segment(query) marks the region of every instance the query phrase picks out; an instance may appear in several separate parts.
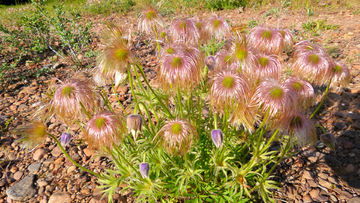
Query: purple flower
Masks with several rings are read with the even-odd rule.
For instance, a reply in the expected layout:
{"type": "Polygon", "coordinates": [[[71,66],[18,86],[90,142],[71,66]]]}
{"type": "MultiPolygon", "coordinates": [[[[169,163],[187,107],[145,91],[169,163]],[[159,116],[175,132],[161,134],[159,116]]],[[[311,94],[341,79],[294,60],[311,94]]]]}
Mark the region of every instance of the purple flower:
{"type": "Polygon", "coordinates": [[[212,130],[211,133],[212,140],[217,148],[220,148],[221,144],[222,146],[223,140],[223,134],[221,130],[219,129],[214,129],[216,130],[212,130]]]}
{"type": "Polygon", "coordinates": [[[210,70],[214,70],[216,65],[216,61],[214,56],[209,56],[205,58],[205,64],[208,68],[210,70]]]}
{"type": "Polygon", "coordinates": [[[71,135],[68,133],[63,133],[61,136],[61,145],[63,146],[67,146],[71,139],[71,135]]]}
{"type": "Polygon", "coordinates": [[[149,170],[149,165],[146,161],[145,163],[141,163],[139,166],[139,169],[141,174],[143,178],[148,178],[149,170]]]}

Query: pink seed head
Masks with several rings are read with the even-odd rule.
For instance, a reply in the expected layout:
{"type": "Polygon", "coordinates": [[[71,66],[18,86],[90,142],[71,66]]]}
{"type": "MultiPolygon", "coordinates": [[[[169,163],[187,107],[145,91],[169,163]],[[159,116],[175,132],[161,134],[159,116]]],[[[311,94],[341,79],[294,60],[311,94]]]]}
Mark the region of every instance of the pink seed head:
{"type": "Polygon", "coordinates": [[[154,27],[155,25],[158,29],[159,28],[163,27],[163,23],[160,15],[156,8],[148,6],[140,15],[138,19],[138,29],[142,32],[144,32],[148,34],[152,34],[155,33],[155,29],[154,27]]]}
{"type": "Polygon", "coordinates": [[[196,25],[196,23],[193,19],[185,18],[183,19],[178,19],[174,20],[170,26],[171,34],[172,39],[175,41],[182,41],[186,43],[187,44],[197,44],[200,36],[199,31],[196,25]]]}
{"type": "Polygon", "coordinates": [[[254,28],[250,31],[250,33],[248,43],[249,46],[254,49],[260,52],[264,52],[269,54],[273,54],[280,55],[282,52],[284,45],[283,35],[281,33],[277,28],[266,27],[262,27],[258,26],[254,28]]]}

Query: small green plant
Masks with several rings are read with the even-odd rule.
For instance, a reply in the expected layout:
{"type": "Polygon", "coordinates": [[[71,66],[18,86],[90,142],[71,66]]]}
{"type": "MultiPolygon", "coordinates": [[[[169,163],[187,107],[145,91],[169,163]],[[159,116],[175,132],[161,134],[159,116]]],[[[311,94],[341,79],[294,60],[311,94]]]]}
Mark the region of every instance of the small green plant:
{"type": "Polygon", "coordinates": [[[234,9],[239,7],[244,6],[246,5],[246,1],[240,0],[212,0],[210,1],[206,1],[206,5],[205,3],[206,8],[213,10],[221,10],[234,9]]]}
{"type": "Polygon", "coordinates": [[[311,5],[310,6],[308,2],[306,2],[306,13],[308,17],[309,17],[315,14],[312,10],[311,5]]]}
{"type": "Polygon", "coordinates": [[[253,20],[248,21],[248,27],[252,28],[257,26],[258,24],[258,22],[256,20],[252,19],[253,20]]]}
{"type": "Polygon", "coordinates": [[[311,32],[316,33],[321,30],[337,29],[340,26],[336,25],[330,25],[326,24],[327,20],[326,19],[317,21],[313,21],[311,18],[311,20],[302,24],[302,26],[307,32],[311,32]]]}
{"type": "Polygon", "coordinates": [[[135,1],[133,0],[108,0],[106,1],[102,1],[98,3],[95,3],[91,5],[87,6],[85,6],[85,12],[95,15],[101,14],[107,16],[113,13],[117,13],[118,12],[124,14],[129,12],[135,4],[135,1]]]}

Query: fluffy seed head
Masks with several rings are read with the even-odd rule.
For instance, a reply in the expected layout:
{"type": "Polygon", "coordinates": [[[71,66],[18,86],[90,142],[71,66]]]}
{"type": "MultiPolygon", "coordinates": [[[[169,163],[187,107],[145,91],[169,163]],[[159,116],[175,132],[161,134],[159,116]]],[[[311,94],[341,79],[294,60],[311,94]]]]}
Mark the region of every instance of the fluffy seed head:
{"type": "Polygon", "coordinates": [[[102,67],[102,70],[106,72],[107,71],[118,71],[122,73],[126,72],[127,65],[134,62],[134,58],[129,46],[129,45],[125,39],[121,36],[117,35],[109,35],[113,37],[105,42],[102,46],[103,47],[103,51],[99,56],[97,60],[100,67],[102,67]]]}
{"type": "Polygon", "coordinates": [[[177,154],[180,150],[180,154],[184,154],[190,150],[191,146],[198,138],[198,136],[196,128],[189,122],[185,120],[176,118],[176,119],[171,120],[167,121],[154,138],[154,140],[159,140],[163,145],[166,151],[167,151],[172,154],[177,154]]]}
{"type": "Polygon", "coordinates": [[[256,58],[252,50],[247,46],[246,41],[246,37],[245,39],[234,41],[232,45],[229,53],[231,54],[231,58],[230,59],[232,63],[230,64],[232,65],[236,64],[235,66],[241,67],[242,70],[249,70],[254,66],[256,58]]]}
{"type": "Polygon", "coordinates": [[[334,135],[330,133],[326,133],[328,134],[323,134],[320,136],[320,140],[325,144],[325,146],[329,147],[331,150],[335,151],[336,140],[335,139],[334,135]]]}
{"type": "Polygon", "coordinates": [[[326,53],[324,49],[320,45],[314,44],[309,41],[305,40],[301,41],[296,44],[295,43],[293,55],[296,60],[300,55],[305,54],[311,53],[320,54],[324,54],[326,53]]]}
{"type": "Polygon", "coordinates": [[[223,140],[223,132],[219,129],[214,129],[216,130],[212,130],[211,133],[211,137],[213,142],[217,148],[220,148],[222,146],[223,140]]]}
{"type": "Polygon", "coordinates": [[[155,25],[158,29],[159,28],[163,26],[163,23],[161,19],[161,16],[157,10],[153,7],[148,6],[140,15],[138,19],[138,29],[142,32],[146,32],[144,33],[150,34],[155,32],[154,27],[155,25]]]}
{"type": "Polygon", "coordinates": [[[346,87],[349,83],[351,79],[350,70],[343,65],[336,62],[335,62],[332,64],[333,68],[333,73],[332,84],[340,85],[344,87],[346,87]]]}
{"type": "Polygon", "coordinates": [[[187,44],[197,44],[200,36],[198,29],[194,20],[192,19],[185,18],[183,19],[178,19],[174,20],[170,26],[171,34],[173,40],[176,41],[182,41],[186,43],[187,44]]]}
{"type": "Polygon", "coordinates": [[[209,18],[206,24],[206,28],[207,32],[211,34],[211,35],[215,35],[215,39],[216,37],[217,39],[229,37],[231,32],[230,31],[230,27],[224,18],[218,16],[218,15],[215,14],[209,18]]]}
{"type": "Polygon", "coordinates": [[[312,83],[314,83],[318,85],[322,85],[329,81],[333,75],[332,66],[332,64],[328,55],[315,53],[313,52],[306,52],[308,53],[300,54],[299,56],[293,65],[293,70],[295,75],[297,75],[306,80],[312,83]]]}
{"type": "Polygon", "coordinates": [[[35,120],[27,124],[18,127],[14,130],[11,132],[17,135],[22,135],[23,137],[18,141],[24,143],[24,145],[27,149],[35,147],[39,144],[43,143],[46,136],[47,126],[43,123],[39,121],[35,120]]]}
{"type": "Polygon", "coordinates": [[[114,78],[114,82],[115,86],[118,86],[125,82],[128,76],[127,73],[118,71],[116,70],[108,70],[104,69],[104,67],[100,65],[101,66],[97,66],[94,70],[93,76],[94,80],[97,85],[102,86],[106,85],[108,79],[110,79],[114,78]]]}
{"type": "Polygon", "coordinates": [[[281,34],[283,38],[284,43],[284,47],[289,48],[287,49],[291,49],[293,47],[294,43],[293,36],[290,30],[283,28],[278,28],[278,29],[281,34]]]}
{"type": "Polygon", "coordinates": [[[215,73],[211,81],[211,87],[209,95],[211,101],[214,105],[218,111],[223,112],[225,108],[234,108],[237,104],[246,102],[249,98],[250,90],[250,86],[248,81],[245,76],[237,72],[230,70],[219,71],[215,73]]]}
{"type": "Polygon", "coordinates": [[[237,106],[231,114],[229,120],[233,125],[238,127],[242,126],[247,132],[252,133],[254,130],[254,123],[259,120],[259,119],[255,111],[254,112],[254,108],[251,107],[246,103],[242,104],[238,104],[237,106]]]}
{"type": "Polygon", "coordinates": [[[311,84],[308,82],[296,76],[295,76],[288,78],[284,83],[285,86],[296,94],[297,94],[297,105],[300,109],[301,110],[305,110],[312,106],[315,100],[315,95],[314,90],[311,84]]]}
{"type": "Polygon", "coordinates": [[[285,133],[289,133],[289,135],[294,136],[297,138],[298,143],[300,146],[311,145],[315,145],[317,141],[316,127],[315,126],[313,122],[304,115],[299,113],[294,112],[287,115],[283,114],[286,115],[280,119],[279,123],[281,126],[281,131],[285,133]]]}
{"type": "Polygon", "coordinates": [[[266,77],[272,77],[276,79],[280,78],[281,71],[281,67],[280,62],[277,56],[273,54],[269,55],[265,54],[258,54],[254,57],[256,58],[255,60],[254,67],[249,69],[246,69],[248,75],[255,80],[266,77]]]}
{"type": "Polygon", "coordinates": [[[140,163],[139,168],[140,173],[141,175],[144,179],[148,178],[149,171],[150,167],[149,168],[149,163],[145,162],[144,163],[140,163]]]}
{"type": "Polygon", "coordinates": [[[90,113],[94,113],[97,106],[98,106],[97,101],[97,96],[93,89],[89,86],[86,82],[78,80],[70,80],[66,82],[61,82],[61,86],[57,88],[51,101],[50,102],[50,111],[59,116],[68,126],[73,121],[77,119],[81,119],[85,113],[80,105],[82,104],[86,111],[90,113]]]}
{"type": "Polygon", "coordinates": [[[206,28],[207,22],[200,19],[194,18],[195,23],[198,30],[199,36],[199,41],[203,43],[206,43],[211,37],[211,32],[210,34],[206,28]]]}
{"type": "Polygon", "coordinates": [[[280,55],[282,52],[284,44],[283,37],[283,36],[277,28],[266,27],[262,27],[258,26],[254,28],[253,28],[250,33],[248,43],[249,46],[257,50],[257,51],[264,52],[269,54],[273,54],[280,55]]]}
{"type": "Polygon", "coordinates": [[[279,113],[286,114],[292,111],[295,104],[296,99],[296,95],[286,86],[282,84],[277,80],[273,78],[266,78],[259,84],[255,91],[251,100],[251,106],[261,108],[265,112],[269,109],[269,116],[273,117],[279,113]]]}
{"type": "Polygon", "coordinates": [[[100,150],[104,150],[106,148],[112,148],[112,144],[119,144],[123,139],[124,135],[126,132],[126,127],[124,123],[124,119],[122,117],[115,114],[111,112],[103,112],[99,113],[92,117],[92,119],[88,121],[85,127],[85,137],[88,143],[91,148],[96,148],[100,150]]]}
{"type": "Polygon", "coordinates": [[[199,65],[199,62],[194,55],[195,50],[176,48],[176,49],[167,50],[167,52],[162,52],[164,53],[161,58],[161,65],[158,70],[159,76],[159,80],[163,88],[167,90],[172,87],[179,87],[182,89],[190,89],[200,81],[200,73],[201,75],[200,67],[204,67],[199,65]],[[169,51],[172,53],[170,55],[169,51]]]}

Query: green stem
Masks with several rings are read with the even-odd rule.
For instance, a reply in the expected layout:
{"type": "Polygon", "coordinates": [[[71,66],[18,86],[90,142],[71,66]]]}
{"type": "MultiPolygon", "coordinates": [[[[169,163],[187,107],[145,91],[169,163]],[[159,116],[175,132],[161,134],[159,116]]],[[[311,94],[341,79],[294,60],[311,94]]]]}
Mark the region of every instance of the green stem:
{"type": "Polygon", "coordinates": [[[87,169],[79,164],[71,158],[69,154],[65,151],[61,144],[55,136],[49,133],[47,133],[49,136],[53,138],[64,154],[68,159],[78,167],[83,170],[86,171],[91,174],[99,178],[104,179],[105,179],[104,177],[99,174],[96,173],[88,169],[87,169]]]}
{"type": "Polygon", "coordinates": [[[91,115],[90,114],[85,108],[82,103],[83,102],[79,102],[82,109],[85,113],[87,115],[88,119],[91,119],[91,115]]]}
{"type": "Polygon", "coordinates": [[[157,47],[159,55],[159,60],[161,57],[160,52],[160,48],[158,38],[157,28],[155,24],[154,23],[154,27],[156,36],[157,47]]]}
{"type": "Polygon", "coordinates": [[[290,148],[290,137],[286,145],[282,154],[281,155],[281,156],[273,166],[268,173],[264,176],[264,180],[266,180],[270,175],[275,168],[282,160],[286,153],[290,148]]]}
{"type": "Polygon", "coordinates": [[[322,129],[323,133],[326,134],[327,134],[326,130],[319,124],[316,124],[314,125],[322,129]]]}
{"type": "Polygon", "coordinates": [[[140,71],[140,73],[143,77],[145,82],[147,85],[147,86],[151,91],[157,99],[158,100],[160,105],[165,109],[163,110],[166,110],[170,118],[173,118],[174,117],[171,113],[169,109],[170,108],[167,108],[163,102],[158,96],[155,92],[150,85],[147,80],[144,72],[141,66],[137,64],[136,64],[140,71]]]}
{"type": "Polygon", "coordinates": [[[121,103],[121,102],[118,97],[116,92],[114,84],[112,78],[111,80],[112,88],[117,100],[119,104],[126,116],[128,116],[127,112],[126,112],[124,107],[121,103]]]}
{"type": "Polygon", "coordinates": [[[281,126],[273,133],[273,135],[272,136],[265,146],[261,151],[260,154],[261,154],[270,146],[272,141],[276,138],[276,134],[277,135],[279,131],[281,126]]]}
{"type": "MultiPolygon", "coordinates": [[[[129,82],[131,90],[131,91],[134,98],[136,104],[137,102],[137,98],[134,91],[132,80],[132,76],[130,72],[130,71],[129,67],[127,70],[129,78],[129,82]]],[[[134,112],[136,115],[137,110],[137,106],[135,106],[134,112]]]]}
{"type": "MultiPolygon", "coordinates": [[[[145,112],[148,117],[149,122],[152,128],[152,129],[156,129],[155,128],[151,120],[150,114],[148,113],[149,111],[148,109],[143,102],[138,102],[137,105],[138,106],[141,104],[145,109],[146,112],[145,112]]],[[[152,131],[150,131],[150,130],[146,124],[145,126],[149,132],[152,132],[154,135],[154,132],[152,131]]],[[[141,113],[140,111],[140,107],[138,107],[140,113],[141,113]]]]}
{"type": "Polygon", "coordinates": [[[214,129],[218,129],[217,124],[217,115],[214,111],[214,129]]]}
{"type": "Polygon", "coordinates": [[[181,117],[184,117],[184,115],[183,111],[181,97],[180,92],[180,88],[178,85],[177,90],[177,96],[178,104],[180,112],[181,117]]]}
{"type": "Polygon", "coordinates": [[[113,148],[117,151],[118,154],[126,163],[128,165],[138,174],[141,179],[142,177],[139,171],[125,158],[121,151],[122,150],[120,150],[116,147],[113,148]]]}
{"type": "Polygon", "coordinates": [[[214,34],[213,43],[213,55],[215,55],[215,36],[214,34]]]}
{"type": "Polygon", "coordinates": [[[325,93],[321,101],[321,102],[317,108],[310,117],[310,119],[319,111],[321,107],[324,102],[330,87],[332,80],[330,80],[328,85],[325,91],[325,93]]]}
{"type": "Polygon", "coordinates": [[[114,111],[107,97],[107,95],[103,87],[99,87],[102,89],[103,93],[104,94],[100,94],[106,105],[109,111],[114,112],[114,111]]]}

